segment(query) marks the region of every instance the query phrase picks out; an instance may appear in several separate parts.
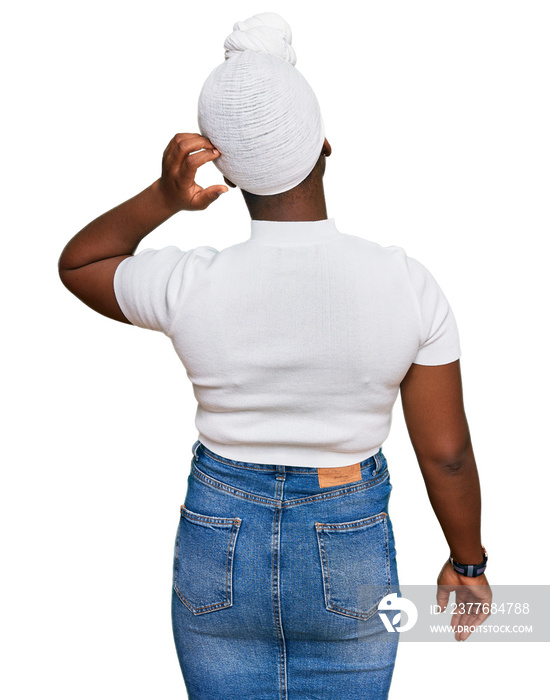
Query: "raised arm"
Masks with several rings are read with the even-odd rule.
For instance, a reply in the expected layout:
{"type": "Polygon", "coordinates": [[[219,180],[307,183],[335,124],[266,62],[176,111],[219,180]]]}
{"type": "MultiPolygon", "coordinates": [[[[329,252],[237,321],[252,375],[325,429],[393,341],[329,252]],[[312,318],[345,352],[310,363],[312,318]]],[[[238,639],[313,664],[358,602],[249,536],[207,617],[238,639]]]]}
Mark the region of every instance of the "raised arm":
{"type": "MultiPolygon", "coordinates": [[[[463,402],[460,360],[448,364],[435,366],[412,365],[401,384],[401,395],[405,421],[427,490],[429,499],[449,546],[451,556],[460,563],[475,564],[482,562],[483,556],[480,528],[481,514],[481,498],[479,478],[463,402]]],[[[459,575],[447,560],[441,571],[438,580],[438,602],[443,607],[447,605],[450,590],[457,590],[457,603],[460,595],[477,597],[470,589],[481,584],[485,590],[478,589],[477,594],[487,603],[492,598],[485,574],[472,578],[459,575]]],[[[474,621],[463,619],[458,624],[479,624],[487,615],[474,621]]]]}
{"type": "Polygon", "coordinates": [[[208,140],[199,134],[180,133],[175,135],[166,148],[163,155],[161,178],[135,196],[100,216],[88,224],[67,243],[59,259],[58,268],[60,277],[64,285],[83,302],[99,313],[119,321],[129,323],[121,311],[115,296],[113,280],[116,269],[122,260],[132,255],[143,238],[178,211],[204,209],[228,189],[225,185],[215,185],[204,189],[194,182],[197,169],[203,164],[216,158],[220,155],[208,140]]]}

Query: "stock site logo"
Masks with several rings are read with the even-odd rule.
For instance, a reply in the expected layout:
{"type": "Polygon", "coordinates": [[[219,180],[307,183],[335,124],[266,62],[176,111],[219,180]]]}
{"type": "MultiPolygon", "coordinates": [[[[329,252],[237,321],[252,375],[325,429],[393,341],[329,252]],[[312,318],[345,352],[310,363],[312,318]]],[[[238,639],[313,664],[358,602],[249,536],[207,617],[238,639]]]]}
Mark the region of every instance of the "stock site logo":
{"type": "Polygon", "coordinates": [[[410,630],[415,624],[418,618],[418,612],[416,607],[412,601],[403,597],[398,597],[398,593],[393,593],[384,597],[380,602],[378,606],[378,613],[387,631],[392,632],[397,631],[402,632],[410,630]],[[407,614],[407,623],[401,626],[397,626],[401,619],[401,610],[407,614]],[[390,622],[388,616],[384,611],[386,610],[396,610],[398,611],[390,622]]]}

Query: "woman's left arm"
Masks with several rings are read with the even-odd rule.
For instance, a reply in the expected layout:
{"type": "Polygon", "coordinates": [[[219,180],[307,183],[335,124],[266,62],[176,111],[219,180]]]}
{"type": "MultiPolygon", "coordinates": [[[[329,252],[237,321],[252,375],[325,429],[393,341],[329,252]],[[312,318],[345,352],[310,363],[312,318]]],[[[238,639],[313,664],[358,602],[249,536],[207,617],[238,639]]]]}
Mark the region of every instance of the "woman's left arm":
{"type": "Polygon", "coordinates": [[[204,210],[229,188],[223,185],[214,185],[204,189],[195,183],[196,170],[203,164],[217,158],[220,154],[208,140],[199,134],[181,133],[175,135],[163,153],[161,177],[140,193],[123,203],[103,214],[88,224],[67,243],[60,256],[58,266],[60,278],[65,286],[82,301],[96,311],[118,321],[129,323],[119,307],[114,291],[113,280],[116,269],[122,260],[132,255],[143,238],[176,213],[183,210],[204,210]]]}

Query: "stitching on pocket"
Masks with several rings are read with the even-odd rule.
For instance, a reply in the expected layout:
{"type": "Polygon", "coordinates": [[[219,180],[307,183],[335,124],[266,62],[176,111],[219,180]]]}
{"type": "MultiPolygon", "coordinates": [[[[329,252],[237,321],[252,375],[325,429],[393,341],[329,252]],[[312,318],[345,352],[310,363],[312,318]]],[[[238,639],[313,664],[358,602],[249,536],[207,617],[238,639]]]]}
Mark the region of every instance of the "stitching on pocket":
{"type": "Polygon", "coordinates": [[[357,520],[343,523],[321,523],[315,520],[315,527],[317,536],[326,609],[331,612],[363,620],[367,620],[377,612],[380,600],[391,591],[391,574],[389,550],[388,514],[383,512],[378,514],[357,520]],[[362,598],[359,594],[362,587],[367,595],[362,598]]]}
{"type": "Polygon", "coordinates": [[[210,516],[191,511],[182,505],[180,509],[180,519],[176,540],[174,560],[173,587],[179,599],[194,615],[203,614],[233,606],[233,564],[236,541],[242,521],[239,517],[233,518],[210,516]],[[180,556],[186,541],[188,546],[185,565],[180,556]],[[210,571],[201,571],[201,564],[212,567],[210,571]],[[203,559],[210,554],[210,561],[203,559]]]}

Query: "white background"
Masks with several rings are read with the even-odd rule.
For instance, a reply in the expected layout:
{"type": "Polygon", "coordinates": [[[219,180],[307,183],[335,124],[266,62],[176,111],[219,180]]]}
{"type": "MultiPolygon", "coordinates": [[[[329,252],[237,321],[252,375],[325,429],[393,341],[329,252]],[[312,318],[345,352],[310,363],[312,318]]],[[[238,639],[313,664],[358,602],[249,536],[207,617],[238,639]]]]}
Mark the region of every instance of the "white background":
{"type": "MultiPolygon", "coordinates": [[[[55,1],[13,4],[3,14],[2,208],[3,420],[1,496],[3,695],[7,698],[105,699],[186,697],[169,625],[173,544],[189,473],[196,407],[190,385],[167,337],[101,318],[65,290],[57,276],[57,260],[66,241],[92,219],[142,190],[159,177],[162,152],[176,131],[197,131],[196,106],[199,90],[210,71],[223,60],[223,41],[235,22],[264,11],[277,11],[291,24],[299,69],[317,92],[333,152],[325,173],[328,211],[340,230],[388,245],[399,245],[430,268],[451,302],[460,329],[465,402],[482,484],[482,535],[490,556],[487,575],[491,584],[548,584],[548,298],[547,267],[550,181],[549,10],[547,2],[498,0],[353,2],[303,4],[281,0],[272,3],[97,0],[89,3],[55,1]]],[[[398,700],[421,688],[422,698],[462,699],[465,689],[502,698],[541,697],[535,689],[545,678],[548,645],[511,643],[400,644],[390,698],[398,700]]],[[[397,401],[391,436],[384,445],[394,485],[391,507],[402,584],[434,584],[449,551],[428,501],[397,401]]],[[[140,248],[176,244],[185,250],[206,244],[221,249],[249,237],[249,217],[239,190],[231,190],[205,212],[181,213],[147,237],[140,248]]],[[[211,163],[199,172],[201,185],[223,182],[211,163]]]]}

